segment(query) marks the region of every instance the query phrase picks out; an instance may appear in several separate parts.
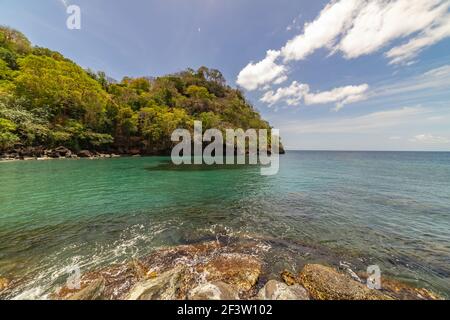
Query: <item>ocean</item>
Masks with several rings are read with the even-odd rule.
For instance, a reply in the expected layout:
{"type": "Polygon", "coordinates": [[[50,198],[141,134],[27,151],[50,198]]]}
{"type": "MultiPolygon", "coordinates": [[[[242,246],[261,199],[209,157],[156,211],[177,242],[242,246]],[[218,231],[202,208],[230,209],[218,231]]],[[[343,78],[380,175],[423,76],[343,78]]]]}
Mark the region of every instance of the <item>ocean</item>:
{"type": "Polygon", "coordinates": [[[280,172],[274,176],[261,176],[258,166],[174,166],[167,157],[122,158],[90,160],[19,161],[0,164],[0,277],[19,279],[17,287],[9,298],[45,299],[64,282],[74,265],[84,272],[115,263],[122,263],[163,247],[219,239],[257,239],[262,245],[256,249],[266,251],[267,278],[285,269],[297,270],[306,263],[317,262],[334,265],[345,264],[357,272],[364,272],[368,265],[378,265],[384,275],[421,287],[430,289],[446,297],[450,297],[450,153],[414,152],[363,152],[289,151],[280,158],[280,172]]]}

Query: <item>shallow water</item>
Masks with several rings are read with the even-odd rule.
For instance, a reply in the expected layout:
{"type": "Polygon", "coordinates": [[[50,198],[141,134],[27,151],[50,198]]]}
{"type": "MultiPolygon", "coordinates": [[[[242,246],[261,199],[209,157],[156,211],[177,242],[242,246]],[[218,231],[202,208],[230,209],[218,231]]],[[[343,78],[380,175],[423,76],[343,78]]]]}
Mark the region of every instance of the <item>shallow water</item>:
{"type": "Polygon", "coordinates": [[[211,167],[205,166],[173,166],[167,157],[125,158],[98,160],[61,160],[0,163],[0,276],[22,280],[11,298],[44,298],[66,279],[70,266],[79,265],[83,271],[141,256],[157,248],[211,239],[221,236],[258,239],[268,246],[274,274],[284,267],[294,269],[305,263],[319,261],[335,264],[344,260],[362,272],[367,265],[378,264],[383,273],[419,286],[430,288],[448,297],[450,293],[450,153],[366,152],[289,152],[281,157],[280,172],[277,176],[261,176],[258,166],[211,167]]]}

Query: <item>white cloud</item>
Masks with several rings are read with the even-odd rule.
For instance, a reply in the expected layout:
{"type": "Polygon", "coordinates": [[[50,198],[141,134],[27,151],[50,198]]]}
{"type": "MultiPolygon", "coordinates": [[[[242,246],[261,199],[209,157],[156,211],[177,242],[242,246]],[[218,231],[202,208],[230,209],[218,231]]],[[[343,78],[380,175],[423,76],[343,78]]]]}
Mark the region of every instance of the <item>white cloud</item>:
{"type": "Polygon", "coordinates": [[[450,65],[446,65],[430,70],[421,75],[416,76],[389,84],[379,85],[373,90],[372,97],[390,97],[396,95],[410,95],[419,93],[420,91],[434,89],[434,93],[439,92],[445,92],[450,89],[450,65]]]}
{"type": "Polygon", "coordinates": [[[297,122],[290,125],[285,126],[282,131],[286,132],[299,134],[310,133],[318,134],[329,133],[357,133],[372,132],[382,128],[393,127],[404,124],[411,124],[417,122],[423,122],[424,116],[432,112],[419,106],[420,107],[407,107],[386,111],[376,112],[361,116],[349,118],[345,118],[324,120],[318,120],[297,122]]]}
{"type": "Polygon", "coordinates": [[[266,55],[266,58],[261,61],[257,63],[250,63],[238,74],[237,84],[248,90],[254,90],[261,86],[271,83],[280,84],[286,80],[287,80],[287,69],[285,66],[276,64],[275,61],[280,55],[280,51],[269,50],[266,55]]]}
{"type": "Polygon", "coordinates": [[[289,87],[279,88],[276,92],[272,91],[267,91],[264,95],[260,100],[271,105],[272,105],[281,101],[285,101],[289,105],[295,105],[299,104],[309,90],[309,86],[306,84],[301,84],[296,81],[294,81],[289,87]]]}
{"type": "Polygon", "coordinates": [[[369,84],[364,84],[357,86],[348,86],[336,88],[332,90],[323,92],[313,93],[308,93],[305,97],[305,104],[309,105],[318,104],[332,103],[337,102],[335,110],[337,111],[341,109],[344,105],[353,103],[367,99],[367,92],[369,88],[369,84]]]}
{"type": "Polygon", "coordinates": [[[305,59],[319,49],[325,48],[334,54],[340,52],[348,59],[352,59],[377,52],[391,45],[397,41],[405,41],[384,53],[392,65],[400,63],[410,65],[422,50],[450,36],[450,16],[449,11],[450,1],[444,0],[332,0],[320,13],[314,21],[305,24],[303,32],[287,42],[285,46],[279,51],[271,51],[264,60],[258,63],[251,63],[244,68],[239,75],[238,80],[244,88],[252,90],[265,85],[286,80],[286,76],[288,69],[283,63],[305,59]]]}
{"type": "Polygon", "coordinates": [[[393,1],[378,0],[374,1],[367,1],[352,21],[352,27],[348,30],[341,30],[344,34],[337,48],[338,50],[342,51],[345,57],[349,59],[358,57],[376,52],[390,43],[394,40],[406,37],[423,30],[428,30],[440,22],[445,22],[445,20],[440,21],[439,19],[446,15],[449,5],[449,1],[435,0],[401,0],[393,1]]]}
{"type": "Polygon", "coordinates": [[[449,139],[445,137],[437,136],[430,134],[419,134],[410,139],[411,142],[423,144],[448,144],[450,143],[450,139],[449,139]]]}
{"type": "Polygon", "coordinates": [[[418,55],[423,49],[435,44],[445,38],[450,37],[450,15],[446,15],[443,19],[440,19],[436,26],[433,27],[426,30],[416,37],[408,41],[407,43],[393,48],[386,53],[386,57],[391,58],[390,64],[408,63],[418,55]]]}
{"type": "Polygon", "coordinates": [[[302,100],[307,105],[311,105],[333,103],[337,103],[335,110],[341,109],[344,105],[367,99],[367,92],[370,87],[366,84],[355,86],[348,86],[336,88],[330,91],[316,92],[310,92],[310,87],[306,84],[302,84],[295,81],[288,87],[280,88],[275,91],[267,91],[261,99],[261,101],[272,105],[280,102],[284,102],[292,106],[301,104],[302,100]]]}
{"type": "Polygon", "coordinates": [[[302,60],[314,52],[314,51],[323,47],[327,47],[331,49],[337,36],[351,25],[352,18],[356,11],[364,2],[360,0],[343,0],[339,1],[333,1],[324,8],[317,19],[310,23],[305,24],[304,32],[291,40],[281,49],[282,56],[286,62],[293,60],[302,60]]]}

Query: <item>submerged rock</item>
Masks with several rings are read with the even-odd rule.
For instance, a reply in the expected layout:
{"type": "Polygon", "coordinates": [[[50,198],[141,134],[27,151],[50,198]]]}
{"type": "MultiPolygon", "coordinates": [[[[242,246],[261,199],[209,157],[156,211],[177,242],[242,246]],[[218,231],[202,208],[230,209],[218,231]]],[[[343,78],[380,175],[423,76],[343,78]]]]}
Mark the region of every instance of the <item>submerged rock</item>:
{"type": "MultiPolygon", "coordinates": [[[[424,288],[416,288],[400,282],[396,280],[384,277],[383,277],[381,282],[382,288],[382,292],[390,296],[395,299],[402,300],[440,300],[443,298],[438,295],[424,288]]],[[[361,274],[362,279],[367,279],[367,274],[361,274]]]]}
{"type": "Polygon", "coordinates": [[[238,289],[231,285],[221,282],[211,282],[213,283],[207,282],[209,283],[204,283],[196,287],[190,291],[187,297],[188,300],[239,300],[239,296],[238,289]]]}
{"type": "Polygon", "coordinates": [[[311,265],[306,265],[300,274],[300,282],[309,292],[312,298],[319,300],[390,300],[390,297],[376,290],[371,290],[366,286],[354,280],[348,275],[340,273],[332,268],[315,264],[309,264],[311,265]]]}
{"type": "Polygon", "coordinates": [[[197,266],[197,271],[205,273],[207,281],[221,281],[236,286],[239,291],[249,291],[257,282],[261,273],[261,262],[252,256],[248,255],[232,253],[227,253],[215,257],[205,264],[197,266]]]}
{"type": "Polygon", "coordinates": [[[404,300],[441,300],[442,298],[438,295],[424,288],[414,288],[393,280],[388,280],[384,279],[382,286],[383,286],[383,290],[387,290],[387,294],[397,299],[404,300]]]}
{"type": "Polygon", "coordinates": [[[258,299],[261,300],[310,300],[309,295],[305,288],[297,284],[292,285],[290,286],[284,283],[275,280],[271,280],[258,292],[258,299]]]}
{"type": "Polygon", "coordinates": [[[105,287],[105,279],[101,278],[94,281],[83,288],[79,291],[68,297],[67,300],[97,300],[102,299],[102,297],[105,287]]]}
{"type": "MultiPolygon", "coordinates": [[[[82,290],[87,287],[100,282],[100,281],[104,281],[104,287],[101,299],[110,300],[120,300],[129,292],[132,287],[142,279],[132,262],[124,264],[115,265],[83,274],[81,278],[81,286],[82,290]]],[[[60,299],[68,299],[81,290],[72,290],[66,286],[64,286],[56,292],[55,298],[60,299]]]]}

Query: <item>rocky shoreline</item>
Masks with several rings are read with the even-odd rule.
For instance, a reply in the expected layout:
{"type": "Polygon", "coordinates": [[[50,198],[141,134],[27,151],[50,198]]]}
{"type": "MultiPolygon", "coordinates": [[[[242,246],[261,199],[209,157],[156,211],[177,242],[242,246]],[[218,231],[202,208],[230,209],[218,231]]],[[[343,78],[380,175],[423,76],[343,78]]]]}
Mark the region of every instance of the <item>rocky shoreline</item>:
{"type": "MultiPolygon", "coordinates": [[[[266,278],[265,273],[266,264],[247,247],[224,244],[219,241],[212,241],[161,249],[139,259],[135,259],[123,264],[114,265],[87,272],[82,275],[80,287],[75,289],[65,285],[61,286],[47,297],[53,300],[237,300],[241,299],[248,300],[439,300],[439,296],[425,289],[415,288],[383,276],[381,291],[367,288],[365,274],[358,274],[357,280],[348,273],[333,267],[319,264],[307,264],[296,272],[284,271],[276,278],[266,278]]],[[[13,280],[0,279],[0,298],[8,295],[19,283],[13,280]]]]}
{"type": "Polygon", "coordinates": [[[90,159],[113,158],[124,156],[140,156],[140,152],[133,150],[124,153],[112,152],[102,152],[90,150],[83,150],[76,152],[62,146],[54,149],[47,149],[42,147],[30,148],[19,148],[0,154],[0,162],[3,161],[7,162],[10,161],[48,160],[57,159],[90,159]]]}
{"type": "MultiPolygon", "coordinates": [[[[82,158],[87,159],[98,159],[107,158],[128,157],[153,156],[165,156],[170,155],[170,151],[161,152],[156,150],[152,153],[145,152],[144,150],[138,149],[111,149],[106,151],[86,150],[74,151],[63,146],[52,149],[47,148],[42,146],[38,147],[31,147],[17,146],[13,149],[5,152],[0,152],[0,162],[31,160],[41,160],[64,159],[78,159],[82,158]]],[[[279,154],[285,154],[285,150],[281,147],[279,154]]]]}

